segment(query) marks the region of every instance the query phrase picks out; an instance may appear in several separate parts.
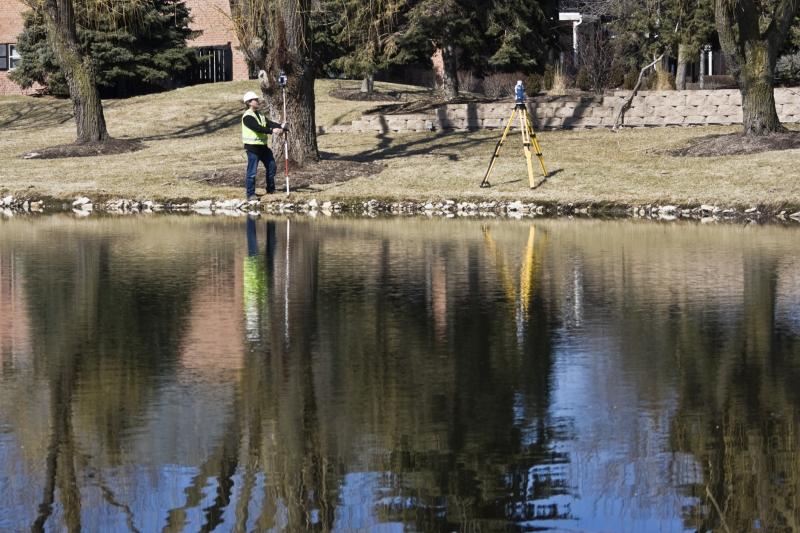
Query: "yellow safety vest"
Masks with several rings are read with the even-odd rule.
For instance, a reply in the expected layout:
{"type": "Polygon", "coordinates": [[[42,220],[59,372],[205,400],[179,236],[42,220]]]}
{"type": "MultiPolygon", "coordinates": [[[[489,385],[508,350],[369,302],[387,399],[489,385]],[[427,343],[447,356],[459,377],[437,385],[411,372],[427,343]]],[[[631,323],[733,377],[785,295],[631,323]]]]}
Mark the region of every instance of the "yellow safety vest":
{"type": "Polygon", "coordinates": [[[268,134],[264,133],[258,133],[252,130],[245,125],[244,120],[245,116],[253,116],[262,127],[267,127],[267,119],[264,115],[256,114],[252,109],[248,109],[243,115],[242,120],[242,140],[243,144],[252,145],[268,145],[269,143],[268,134]]]}

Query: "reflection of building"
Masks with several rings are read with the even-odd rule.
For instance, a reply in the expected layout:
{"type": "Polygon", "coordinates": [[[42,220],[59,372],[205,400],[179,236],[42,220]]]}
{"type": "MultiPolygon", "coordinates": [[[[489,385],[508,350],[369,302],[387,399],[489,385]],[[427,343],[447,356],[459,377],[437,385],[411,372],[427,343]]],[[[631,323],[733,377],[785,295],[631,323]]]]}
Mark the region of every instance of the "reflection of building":
{"type": "MultiPolygon", "coordinates": [[[[229,1],[225,0],[186,0],[186,4],[193,18],[192,29],[203,32],[188,45],[197,48],[200,64],[190,81],[198,83],[247,79],[249,70],[244,55],[238,48],[238,42],[231,22],[229,1]]],[[[23,29],[23,14],[28,8],[19,0],[3,0],[0,4],[0,95],[32,93],[33,91],[24,91],[8,78],[8,73],[21,58],[16,53],[16,44],[23,29]]]]}
{"type": "Polygon", "coordinates": [[[22,282],[22,276],[18,275],[13,257],[0,255],[0,372],[8,365],[12,365],[17,357],[30,351],[30,342],[29,325],[25,295],[22,282]]]}

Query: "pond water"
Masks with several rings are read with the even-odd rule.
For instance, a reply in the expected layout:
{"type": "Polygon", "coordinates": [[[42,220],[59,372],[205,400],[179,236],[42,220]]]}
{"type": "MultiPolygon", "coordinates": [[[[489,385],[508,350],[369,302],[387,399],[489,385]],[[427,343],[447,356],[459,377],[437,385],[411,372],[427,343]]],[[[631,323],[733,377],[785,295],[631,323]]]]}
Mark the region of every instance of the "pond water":
{"type": "Polygon", "coordinates": [[[75,219],[71,216],[0,220],[0,531],[78,531],[584,531],[588,532],[791,531],[800,523],[800,230],[786,227],[559,220],[530,221],[390,219],[228,219],[197,216],[75,219]]]}

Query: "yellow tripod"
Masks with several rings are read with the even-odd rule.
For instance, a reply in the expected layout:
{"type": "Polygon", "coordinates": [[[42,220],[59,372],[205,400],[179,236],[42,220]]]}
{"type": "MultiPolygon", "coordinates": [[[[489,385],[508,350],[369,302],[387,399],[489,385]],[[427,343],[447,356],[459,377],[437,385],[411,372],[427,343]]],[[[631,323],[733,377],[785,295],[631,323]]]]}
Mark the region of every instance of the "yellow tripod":
{"type": "Polygon", "coordinates": [[[533,146],[541,168],[542,174],[545,179],[549,176],[544,161],[542,151],[533,128],[527,109],[524,103],[517,103],[513,111],[510,118],[507,123],[501,138],[497,144],[485,175],[479,187],[491,187],[488,179],[493,169],[501,148],[507,137],[513,123],[515,115],[519,113],[520,128],[522,137],[523,151],[526,159],[530,188],[535,188],[531,146],[533,146]]]}

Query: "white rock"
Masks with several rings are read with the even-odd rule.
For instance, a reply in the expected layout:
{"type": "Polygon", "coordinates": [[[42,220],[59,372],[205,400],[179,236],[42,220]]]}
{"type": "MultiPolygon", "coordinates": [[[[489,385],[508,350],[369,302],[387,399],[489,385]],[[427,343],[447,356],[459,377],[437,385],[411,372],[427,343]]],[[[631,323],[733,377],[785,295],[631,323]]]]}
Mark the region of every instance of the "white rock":
{"type": "Polygon", "coordinates": [[[523,205],[521,201],[516,201],[509,203],[507,206],[507,210],[510,211],[520,211],[523,209],[523,205]]]}
{"type": "Polygon", "coordinates": [[[677,210],[677,206],[671,205],[664,205],[666,206],[662,206],[659,210],[659,213],[666,215],[674,214],[677,210]]]}
{"type": "Polygon", "coordinates": [[[72,206],[75,207],[79,207],[84,205],[91,204],[91,200],[87,197],[79,197],[72,202],[72,206]]]}
{"type": "Polygon", "coordinates": [[[5,197],[0,201],[0,205],[5,206],[9,206],[13,205],[14,201],[14,197],[10,195],[5,197]]]}
{"type": "Polygon", "coordinates": [[[43,207],[43,202],[39,201],[32,201],[30,204],[30,210],[38,212],[42,211],[43,207]]]}
{"type": "Polygon", "coordinates": [[[308,203],[309,208],[314,209],[316,209],[319,205],[317,200],[315,199],[311,199],[308,203]]]}
{"type": "Polygon", "coordinates": [[[707,212],[713,212],[718,208],[715,206],[707,204],[702,204],[700,207],[700,211],[707,212]]]}
{"type": "Polygon", "coordinates": [[[433,210],[434,206],[433,204],[429,202],[424,205],[424,209],[429,211],[432,210],[433,210]]]}
{"type": "Polygon", "coordinates": [[[323,202],[322,206],[321,206],[323,210],[329,210],[331,209],[333,204],[332,203],[331,201],[327,201],[323,202]]]}
{"type": "Polygon", "coordinates": [[[755,207],[751,207],[745,210],[745,212],[746,214],[757,213],[757,208],[755,207]]]}
{"type": "Polygon", "coordinates": [[[77,208],[79,209],[74,209],[72,210],[75,215],[81,217],[85,217],[90,215],[92,211],[90,210],[83,209],[77,208]]]}
{"type": "Polygon", "coordinates": [[[800,220],[800,211],[799,211],[789,215],[789,217],[796,220],[800,220]]]}
{"type": "Polygon", "coordinates": [[[201,200],[192,205],[192,208],[196,210],[209,209],[211,209],[213,202],[212,200],[201,200]]]}

